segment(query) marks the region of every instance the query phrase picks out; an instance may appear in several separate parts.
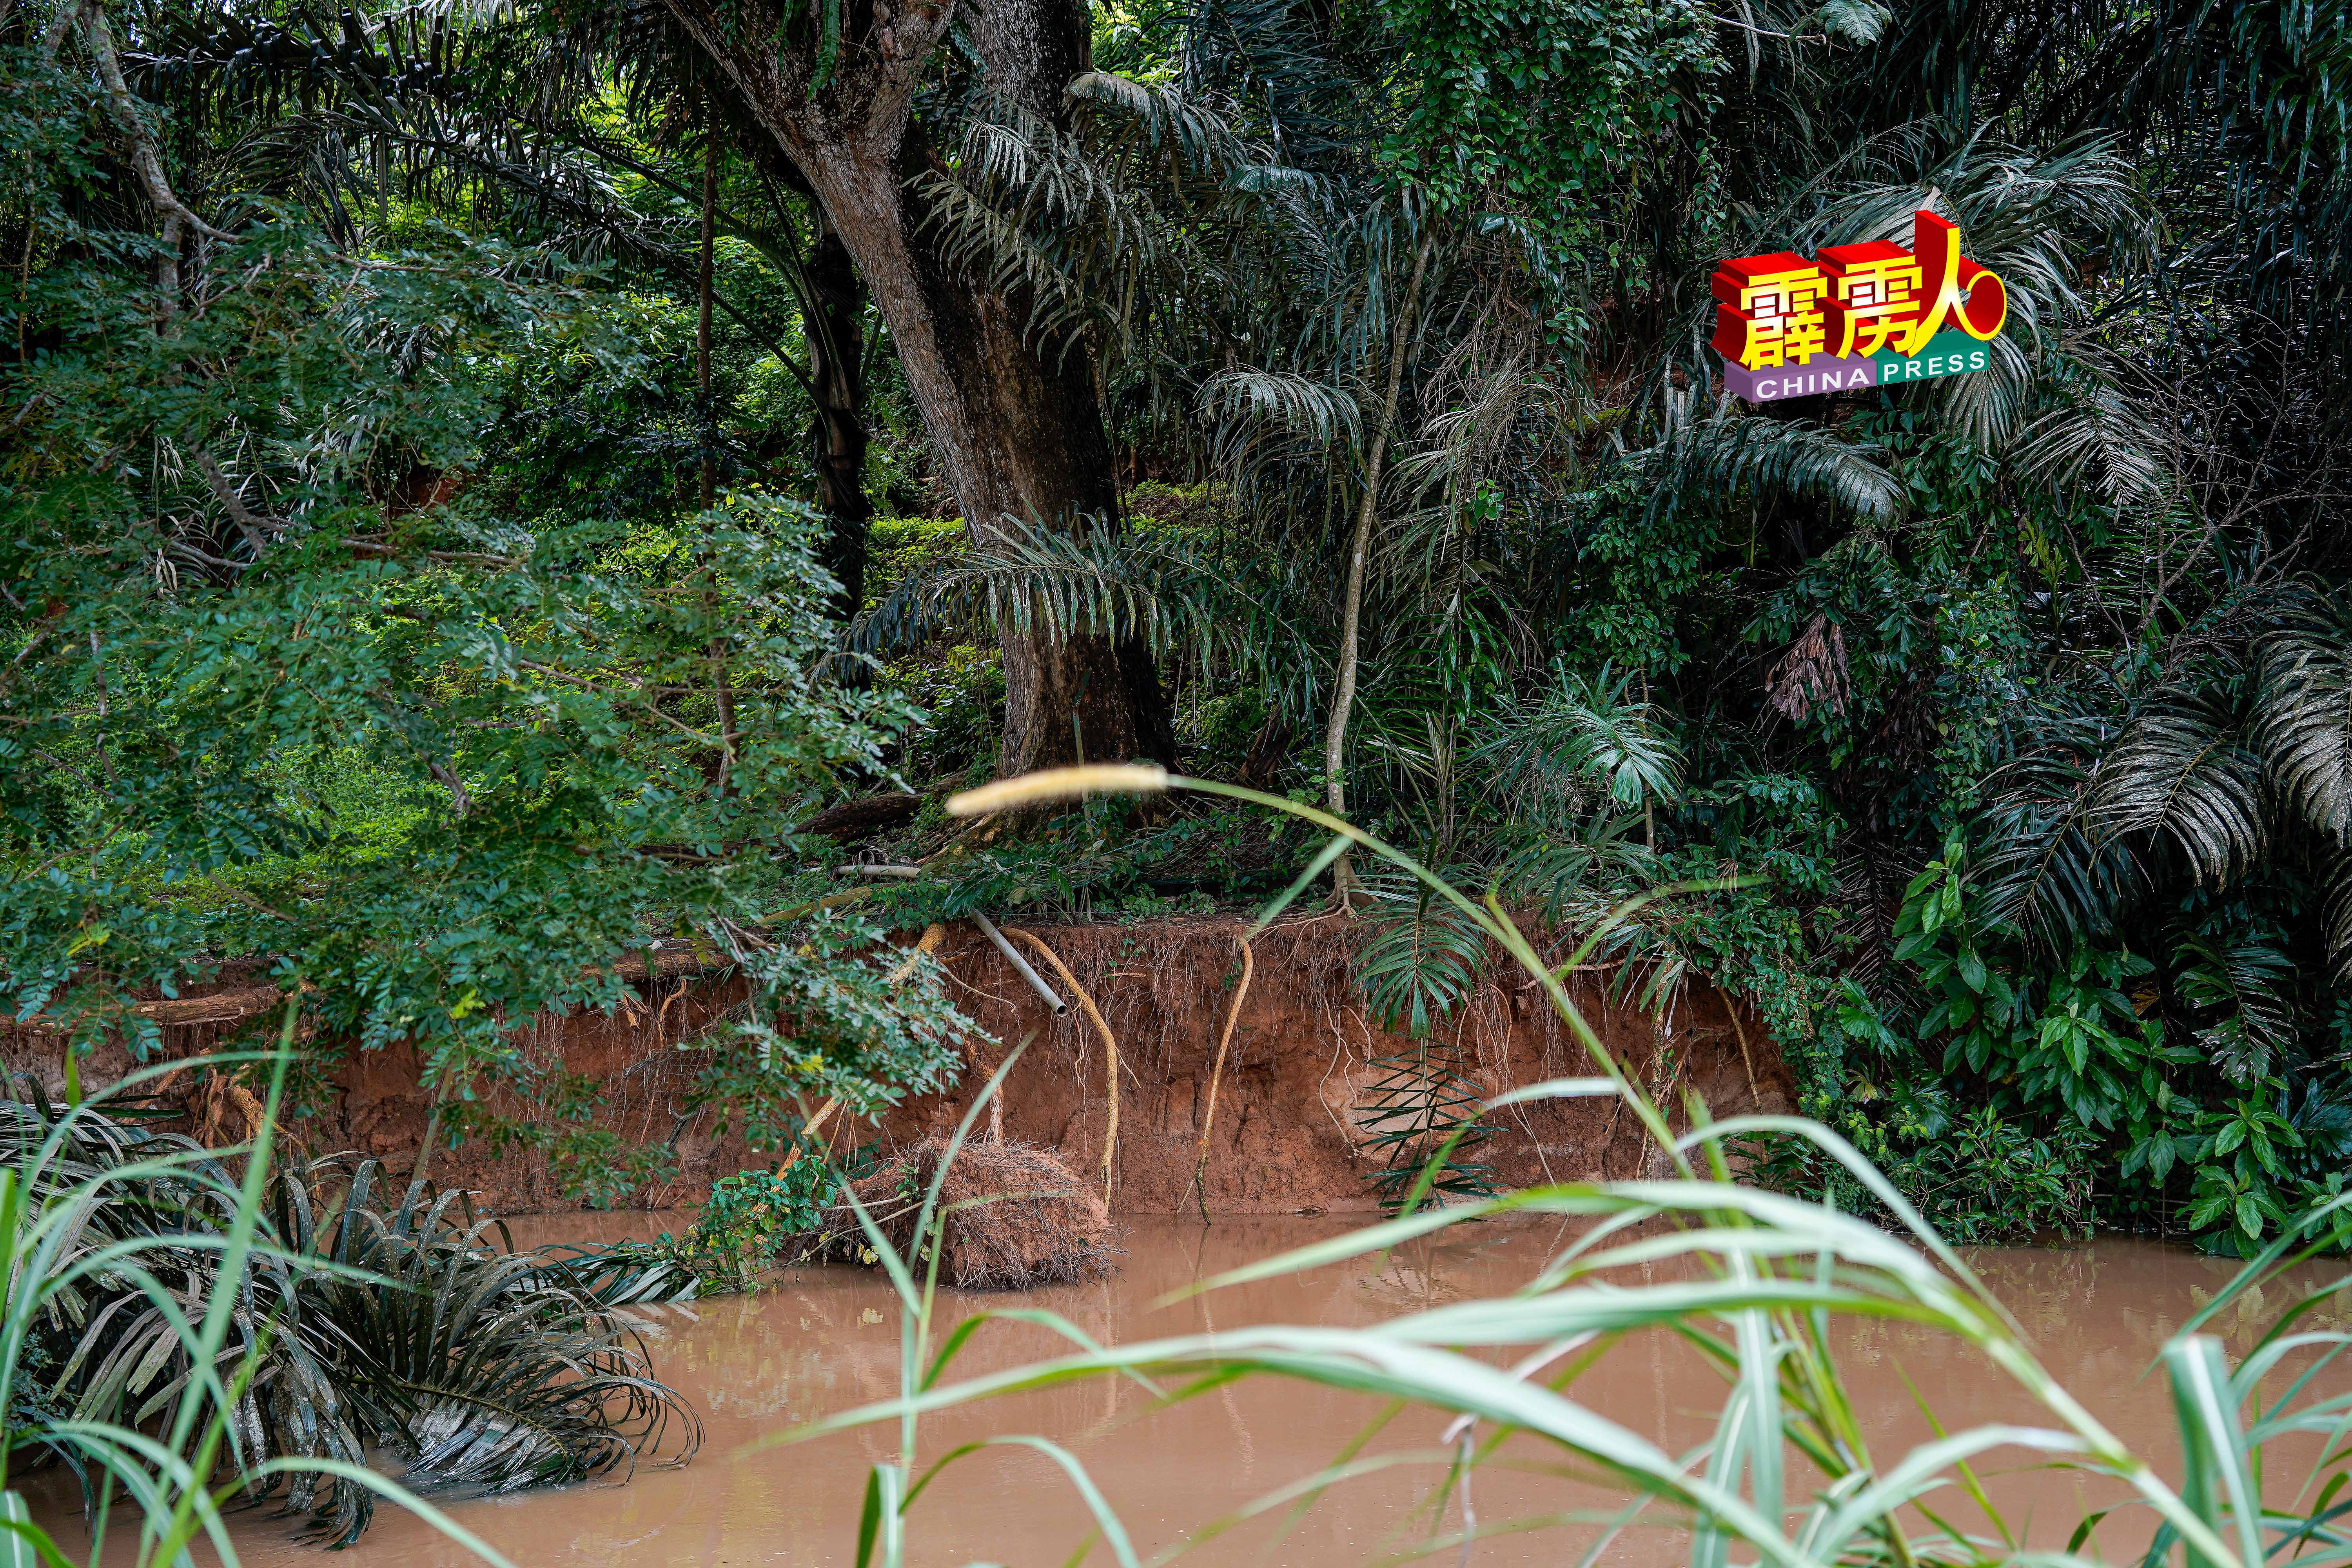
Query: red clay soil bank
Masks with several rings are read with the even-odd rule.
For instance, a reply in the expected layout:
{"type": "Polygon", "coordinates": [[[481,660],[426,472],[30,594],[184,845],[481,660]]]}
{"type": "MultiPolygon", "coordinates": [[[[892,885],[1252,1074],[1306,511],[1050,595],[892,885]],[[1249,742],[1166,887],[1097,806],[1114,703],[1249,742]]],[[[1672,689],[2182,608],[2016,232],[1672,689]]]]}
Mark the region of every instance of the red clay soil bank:
{"type": "MultiPolygon", "coordinates": [[[[1224,1067],[1204,1175],[1208,1207],[1235,1214],[1368,1208],[1368,1158],[1352,1126],[1377,1059],[1411,1043],[1370,1027],[1349,979],[1344,933],[1334,918],[1286,921],[1255,939],[1253,976],[1224,1067]]],[[[1172,1213],[1192,1179],[1217,1040],[1240,973],[1238,919],[1217,917],[1128,926],[1032,926],[1097,1003],[1119,1047],[1120,1088],[1114,1212],[1172,1213]]],[[[987,1075],[1015,1043],[1030,1042],[1005,1084],[1003,1136],[1049,1148],[1080,1175],[1100,1179],[1108,1117],[1107,1050],[1077,1000],[1058,1018],[975,927],[957,925],[940,949],[959,1006],[992,1038],[968,1042],[969,1069],[954,1092],[913,1100],[854,1135],[896,1147],[950,1131],[987,1075]]],[[[634,1194],[632,1207],[698,1203],[717,1178],[771,1161],[682,1108],[698,1052],[676,1048],[723,1022],[743,988],[726,975],[679,974],[639,981],[630,1010],[533,1019],[520,1042],[532,1058],[595,1079],[607,1097],[601,1122],[633,1144],[670,1143],[677,1178],[634,1194]]],[[[1690,1087],[1719,1115],[1787,1107],[1789,1079],[1780,1054],[1754,1015],[1694,980],[1662,1017],[1609,1005],[1596,982],[1580,984],[1577,999],[1613,1052],[1671,1105],[1690,1087]]],[[[1660,1166],[1632,1117],[1611,1101],[1507,1107],[1480,1154],[1503,1185],[1640,1173],[1660,1166]]],[[[1580,1047],[1517,970],[1499,967],[1442,1035],[1463,1045],[1475,1079],[1490,1091],[1591,1070],[1580,1047]]],[[[337,1072],[330,1105],[300,1131],[315,1152],[350,1150],[383,1157],[397,1173],[410,1169],[430,1110],[414,1053],[399,1046],[354,1055],[337,1072]]],[[[478,1190],[485,1208],[519,1213],[562,1205],[546,1154],[472,1146],[435,1155],[433,1179],[478,1190]]],[[[56,1084],[62,1078],[55,1038],[0,1032],[0,1057],[56,1084]]],[[[211,1049],[226,1025],[167,1024],[163,1052],[174,1058],[211,1049]]],[[[236,1111],[215,1096],[189,1109],[236,1137],[236,1111]]],[[[109,1048],[87,1064],[85,1083],[111,1082],[126,1058],[109,1048]]],[[[1015,939],[1057,992],[1069,989],[1015,939]]],[[[232,976],[218,993],[255,984],[232,976]]]]}

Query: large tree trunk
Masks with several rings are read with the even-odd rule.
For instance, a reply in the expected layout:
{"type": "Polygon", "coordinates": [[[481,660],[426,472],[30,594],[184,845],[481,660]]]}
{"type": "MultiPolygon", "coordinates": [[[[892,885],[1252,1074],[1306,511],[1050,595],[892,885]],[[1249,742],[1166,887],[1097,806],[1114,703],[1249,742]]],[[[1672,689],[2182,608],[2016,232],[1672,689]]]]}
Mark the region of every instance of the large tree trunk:
{"type": "MultiPolygon", "coordinates": [[[[951,270],[926,232],[918,180],[943,167],[909,118],[913,92],[956,7],[928,0],[854,0],[842,6],[838,60],[823,88],[811,91],[822,44],[803,5],[734,0],[722,25],[705,0],[666,0],[801,172],[873,296],[973,538],[985,541],[1011,518],[1057,528],[1117,527],[1119,496],[1087,354],[1042,332],[1028,332],[1024,306],[951,270]]],[[[1008,704],[999,771],[1009,774],[1076,760],[1110,761],[1145,754],[1171,761],[1172,735],[1165,700],[1146,651],[1091,637],[1054,643],[1008,633],[1002,637],[1008,704]]],[[[1063,86],[1089,63],[1087,13],[1073,0],[971,0],[960,12],[992,88],[1041,116],[1064,120],[1063,86]]]]}

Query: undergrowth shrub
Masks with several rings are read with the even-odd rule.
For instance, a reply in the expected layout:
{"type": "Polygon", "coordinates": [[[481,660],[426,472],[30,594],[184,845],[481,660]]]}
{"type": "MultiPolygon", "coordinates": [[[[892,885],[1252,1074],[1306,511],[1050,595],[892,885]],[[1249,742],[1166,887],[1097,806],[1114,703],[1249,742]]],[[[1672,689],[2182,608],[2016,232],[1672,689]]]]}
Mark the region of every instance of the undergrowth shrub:
{"type": "Polygon", "coordinates": [[[843,1183],[866,1177],[876,1167],[876,1149],[863,1145],[840,1166],[814,1155],[776,1168],[747,1171],[717,1181],[684,1245],[684,1254],[705,1278],[721,1279],[739,1288],[749,1288],[764,1269],[816,1254],[825,1244],[828,1215],[843,1183]]]}

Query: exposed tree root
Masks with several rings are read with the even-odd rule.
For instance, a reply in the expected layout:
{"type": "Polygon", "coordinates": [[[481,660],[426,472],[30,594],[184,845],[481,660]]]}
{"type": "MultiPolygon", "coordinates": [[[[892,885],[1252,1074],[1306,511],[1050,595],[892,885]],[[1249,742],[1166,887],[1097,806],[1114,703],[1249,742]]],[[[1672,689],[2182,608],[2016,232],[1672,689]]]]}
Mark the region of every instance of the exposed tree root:
{"type": "Polygon", "coordinates": [[[1019,937],[1034,948],[1073,992],[1103,1039],[1108,1054],[1108,1121],[1103,1162],[1106,1207],[1114,1200],[1116,1186],[1116,1159],[1119,1125],[1119,1084],[1120,1060],[1118,1042],[1093,999],[1054,950],[1034,933],[1019,928],[1004,928],[1008,935],[1019,937]]]}
{"type": "MultiPolygon", "coordinates": [[[[1205,1200],[1204,1173],[1223,1071],[1240,1012],[1249,989],[1254,972],[1254,956],[1248,941],[1236,938],[1236,944],[1242,955],[1243,970],[1234,995],[1227,1012],[1211,1076],[1205,1110],[1202,1119],[1196,1165],[1187,1194],[1197,1197],[1204,1224],[1210,1220],[1205,1200]]],[[[1181,1214],[1184,1201],[1180,1197],[1175,1213],[1181,1214]]]]}

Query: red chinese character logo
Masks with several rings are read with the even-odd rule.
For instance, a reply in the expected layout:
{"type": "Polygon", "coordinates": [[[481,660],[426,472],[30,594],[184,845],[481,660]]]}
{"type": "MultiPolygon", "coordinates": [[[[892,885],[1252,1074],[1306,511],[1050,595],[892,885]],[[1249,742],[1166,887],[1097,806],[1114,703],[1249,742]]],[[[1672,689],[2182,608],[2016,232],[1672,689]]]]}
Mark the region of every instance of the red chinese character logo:
{"type": "Polygon", "coordinates": [[[2000,278],[1960,253],[1957,226],[1924,209],[1914,216],[1914,251],[1880,239],[1825,248],[1814,261],[1788,251],[1724,261],[1711,281],[1718,303],[1714,345],[1728,361],[1749,371],[1805,363],[1818,354],[1842,359],[1892,353],[1908,358],[1920,354],[1938,332],[1954,328],[1982,342],[2000,333],[2009,310],[2006,289],[2000,278]]]}
{"type": "Polygon", "coordinates": [[[1821,266],[1790,252],[1727,260],[1713,277],[1713,292],[1719,302],[1714,348],[1749,370],[1802,363],[1825,351],[1828,323],[1821,305],[1828,284],[1821,266]]]}
{"type": "Polygon", "coordinates": [[[1831,300],[1825,310],[1832,351],[1838,357],[1879,353],[1892,335],[1915,324],[1921,309],[1922,268],[1915,256],[1886,241],[1873,241],[1822,249],[1819,258],[1831,283],[1831,300]]]}
{"type": "Polygon", "coordinates": [[[2001,331],[2009,309],[2005,285],[1998,276],[1960,254],[1958,226],[1925,209],[1915,212],[1915,247],[1928,298],[1916,320],[1896,346],[1906,356],[1917,354],[1948,322],[1979,341],[1989,341],[2001,331]]]}

